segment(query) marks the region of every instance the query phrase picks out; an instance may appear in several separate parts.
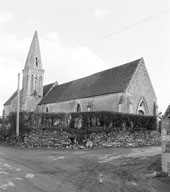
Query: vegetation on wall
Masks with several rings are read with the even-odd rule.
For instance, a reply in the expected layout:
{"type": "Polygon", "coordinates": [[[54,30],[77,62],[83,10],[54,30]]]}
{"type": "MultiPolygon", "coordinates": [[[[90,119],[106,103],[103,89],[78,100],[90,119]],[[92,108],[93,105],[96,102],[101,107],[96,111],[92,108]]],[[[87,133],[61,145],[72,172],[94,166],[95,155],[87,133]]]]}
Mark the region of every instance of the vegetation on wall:
{"type": "Polygon", "coordinates": [[[160,138],[160,134],[156,132],[156,116],[147,116],[127,114],[123,113],[107,112],[91,112],[69,113],[70,114],[62,113],[28,113],[24,112],[20,113],[20,145],[18,141],[15,136],[16,128],[16,113],[12,113],[5,119],[0,131],[0,142],[5,142],[12,145],[19,144],[19,145],[29,147],[50,147],[57,147],[57,148],[74,146],[76,145],[81,146],[85,146],[90,140],[93,144],[93,146],[132,146],[151,145],[159,142],[160,138]]]}
{"type": "MultiPolygon", "coordinates": [[[[33,113],[21,112],[20,115],[20,133],[24,132],[28,132],[33,129],[59,129],[64,130],[70,134],[77,135],[88,135],[92,133],[97,133],[104,132],[108,133],[114,131],[128,131],[132,132],[137,131],[143,131],[156,130],[156,116],[147,116],[130,114],[111,112],[89,112],[71,113],[65,114],[67,113],[33,113]]],[[[10,134],[15,131],[16,123],[16,113],[11,113],[6,121],[8,124],[8,133],[10,134]]]]}
{"type": "Polygon", "coordinates": [[[69,126],[71,127],[84,128],[101,127],[105,128],[109,128],[126,129],[124,128],[131,130],[141,130],[139,131],[146,130],[155,130],[156,126],[156,116],[145,116],[141,115],[129,114],[113,112],[106,112],[102,111],[104,112],[87,112],[75,113],[71,113],[69,114],[70,118],[70,122],[69,126]]]}

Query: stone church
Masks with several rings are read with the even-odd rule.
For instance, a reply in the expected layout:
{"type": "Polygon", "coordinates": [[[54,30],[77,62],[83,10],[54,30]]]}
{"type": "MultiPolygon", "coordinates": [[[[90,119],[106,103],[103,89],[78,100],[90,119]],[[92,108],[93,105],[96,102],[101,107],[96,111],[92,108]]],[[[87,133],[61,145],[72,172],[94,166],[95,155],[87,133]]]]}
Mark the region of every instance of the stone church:
{"type": "MultiPolygon", "coordinates": [[[[91,75],[86,77],[69,82],[60,85],[56,82],[47,85],[43,85],[44,77],[44,71],[42,64],[39,43],[37,31],[36,31],[33,38],[23,71],[22,89],[20,91],[20,111],[25,111],[30,112],[34,111],[38,112],[55,113],[65,112],[66,113],[70,112],[91,111],[111,111],[127,113],[149,115],[157,115],[157,101],[155,93],[144,62],[143,58],[103,71],[91,75]]],[[[6,116],[11,112],[15,112],[17,107],[17,91],[4,103],[4,115],[6,116]]]]}

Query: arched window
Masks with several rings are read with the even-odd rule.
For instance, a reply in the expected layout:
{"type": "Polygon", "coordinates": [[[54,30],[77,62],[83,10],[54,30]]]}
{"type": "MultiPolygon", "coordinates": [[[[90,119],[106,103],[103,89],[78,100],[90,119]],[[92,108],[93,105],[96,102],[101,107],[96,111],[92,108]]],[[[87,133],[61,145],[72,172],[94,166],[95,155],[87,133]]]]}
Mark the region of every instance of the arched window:
{"type": "Polygon", "coordinates": [[[143,115],[147,115],[149,112],[148,111],[148,107],[146,102],[145,99],[141,99],[139,103],[138,102],[137,110],[137,114],[143,115]]]}
{"type": "Polygon", "coordinates": [[[81,112],[81,107],[79,103],[77,105],[76,112],[81,112]]]}
{"type": "Polygon", "coordinates": [[[29,77],[30,76],[26,75],[25,85],[24,86],[26,91],[28,88],[28,81],[29,77]]]}
{"type": "Polygon", "coordinates": [[[33,93],[34,87],[34,76],[32,74],[31,79],[31,95],[33,93]]]}
{"type": "Polygon", "coordinates": [[[118,107],[118,112],[122,112],[122,108],[124,97],[122,94],[119,98],[118,107]]]}
{"type": "Polygon", "coordinates": [[[38,58],[36,56],[36,66],[38,69],[38,58]]]}
{"type": "Polygon", "coordinates": [[[89,99],[87,106],[87,110],[88,112],[93,111],[93,100],[91,99],[89,99]]]}
{"type": "Polygon", "coordinates": [[[50,112],[49,111],[48,107],[46,107],[46,113],[50,112]]]}
{"type": "Polygon", "coordinates": [[[25,75],[23,79],[23,90],[27,91],[28,85],[28,75],[25,75]]]}
{"type": "Polygon", "coordinates": [[[42,86],[42,77],[40,75],[39,80],[39,86],[38,91],[39,89],[39,94],[41,94],[42,86]]]}
{"type": "Polygon", "coordinates": [[[129,95],[128,94],[127,99],[128,103],[127,101],[128,109],[129,114],[130,113],[133,113],[133,101],[131,96],[129,95]]]}
{"type": "Polygon", "coordinates": [[[35,78],[35,88],[36,92],[38,87],[37,86],[37,81],[38,79],[36,75],[35,78]]]}

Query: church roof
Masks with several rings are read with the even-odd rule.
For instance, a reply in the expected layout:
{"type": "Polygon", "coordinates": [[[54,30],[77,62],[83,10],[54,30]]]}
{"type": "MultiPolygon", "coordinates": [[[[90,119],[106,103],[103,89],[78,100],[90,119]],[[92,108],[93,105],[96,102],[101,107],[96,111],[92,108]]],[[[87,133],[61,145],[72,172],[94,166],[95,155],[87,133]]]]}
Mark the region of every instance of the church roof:
{"type": "Polygon", "coordinates": [[[39,105],[44,104],[54,103],[71,100],[90,97],[114,93],[124,92],[129,84],[131,79],[139,64],[141,60],[142,59],[138,59],[129,63],[116,67],[97,73],[94,74],[80,79],[69,82],[59,85],[55,86],[40,102],[39,105]]]}
{"type": "Polygon", "coordinates": [[[44,86],[43,87],[43,97],[45,97],[48,92],[52,87],[54,84],[55,83],[50,83],[52,84],[48,84],[44,86]]]}

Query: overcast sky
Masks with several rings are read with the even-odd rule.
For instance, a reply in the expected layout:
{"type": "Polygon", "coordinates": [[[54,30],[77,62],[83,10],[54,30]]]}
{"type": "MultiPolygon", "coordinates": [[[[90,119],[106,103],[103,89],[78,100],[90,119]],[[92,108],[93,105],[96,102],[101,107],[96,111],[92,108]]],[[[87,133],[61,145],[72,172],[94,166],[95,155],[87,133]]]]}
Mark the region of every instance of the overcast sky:
{"type": "Polygon", "coordinates": [[[0,86],[1,90],[0,99],[0,115],[3,108],[3,104],[17,88],[17,74],[22,72],[34,32],[38,30],[43,66],[45,70],[45,84],[58,81],[59,84],[79,78],[141,58],[143,57],[158,99],[159,111],[164,112],[170,102],[170,9],[169,0],[0,0],[0,86]]]}

